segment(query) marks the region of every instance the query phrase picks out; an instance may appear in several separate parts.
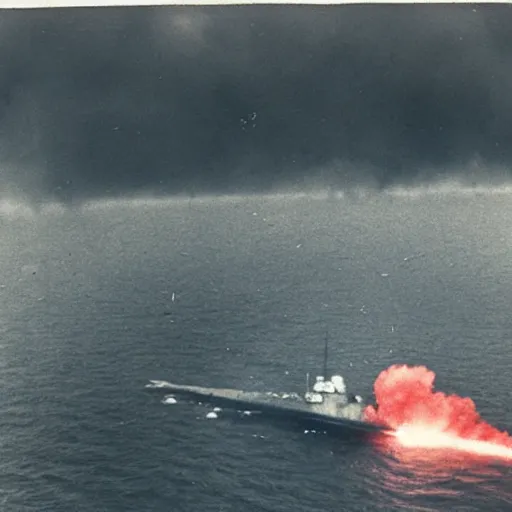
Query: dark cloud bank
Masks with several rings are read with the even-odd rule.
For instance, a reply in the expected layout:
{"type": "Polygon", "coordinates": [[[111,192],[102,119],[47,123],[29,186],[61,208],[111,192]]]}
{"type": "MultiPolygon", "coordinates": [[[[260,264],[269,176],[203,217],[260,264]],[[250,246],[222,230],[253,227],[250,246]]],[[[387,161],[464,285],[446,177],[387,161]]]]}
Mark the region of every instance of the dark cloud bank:
{"type": "Polygon", "coordinates": [[[398,184],[409,185],[459,173],[470,182],[485,182],[496,175],[509,179],[512,160],[512,7],[505,5],[465,5],[338,6],[332,7],[287,6],[116,8],[9,11],[0,12],[0,184],[3,196],[21,193],[35,200],[56,199],[65,201],[148,192],[152,193],[255,192],[316,185],[342,187],[365,184],[380,188],[398,184]]]}

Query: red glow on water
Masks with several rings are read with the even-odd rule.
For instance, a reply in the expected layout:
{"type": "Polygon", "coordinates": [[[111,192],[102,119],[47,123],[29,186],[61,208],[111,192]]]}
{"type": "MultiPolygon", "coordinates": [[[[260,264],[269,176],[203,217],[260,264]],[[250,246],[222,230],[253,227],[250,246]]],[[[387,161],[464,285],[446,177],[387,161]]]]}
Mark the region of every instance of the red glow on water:
{"type": "Polygon", "coordinates": [[[386,426],[392,429],[391,435],[404,447],[463,451],[477,455],[512,459],[512,438],[508,433],[500,431],[483,420],[476,410],[474,402],[469,398],[463,398],[456,395],[450,395],[434,390],[435,373],[423,366],[410,367],[405,365],[393,365],[378,376],[374,385],[377,406],[368,406],[365,410],[366,421],[386,426]]]}

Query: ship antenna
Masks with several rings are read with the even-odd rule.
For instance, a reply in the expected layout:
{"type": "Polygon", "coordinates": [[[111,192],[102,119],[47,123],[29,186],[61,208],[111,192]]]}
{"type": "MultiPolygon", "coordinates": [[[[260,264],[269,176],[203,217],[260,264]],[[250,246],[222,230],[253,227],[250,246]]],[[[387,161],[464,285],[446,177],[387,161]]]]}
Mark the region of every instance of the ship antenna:
{"type": "Polygon", "coordinates": [[[309,372],[307,372],[306,375],[306,393],[309,393],[309,372]]]}

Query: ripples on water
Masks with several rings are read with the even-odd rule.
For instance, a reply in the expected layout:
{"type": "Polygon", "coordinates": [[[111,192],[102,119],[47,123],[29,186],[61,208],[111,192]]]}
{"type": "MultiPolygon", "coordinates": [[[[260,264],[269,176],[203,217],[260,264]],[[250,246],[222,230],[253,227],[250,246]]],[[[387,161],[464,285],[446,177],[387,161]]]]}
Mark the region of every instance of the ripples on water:
{"type": "Polygon", "coordinates": [[[512,473],[508,464],[442,453],[411,451],[378,443],[305,433],[300,429],[267,423],[253,418],[205,420],[206,408],[185,402],[167,406],[143,388],[148,379],[170,379],[192,384],[246,388],[250,390],[303,390],[306,371],[315,372],[321,363],[324,332],[330,330],[332,369],[341,369],[349,386],[370,398],[372,382],[381,370],[396,362],[427,365],[437,372],[437,388],[473,397],[484,418],[502,429],[512,425],[508,394],[510,367],[506,352],[510,330],[510,223],[512,212],[507,196],[376,198],[371,200],[330,202],[303,198],[179,202],[115,206],[68,213],[54,212],[35,218],[6,218],[2,220],[0,311],[1,454],[0,491],[2,511],[65,511],[270,510],[274,511],[377,510],[510,510],[512,473]]]}
{"type": "Polygon", "coordinates": [[[439,510],[462,506],[466,510],[498,509],[505,510],[512,505],[512,496],[510,463],[506,461],[497,461],[491,458],[481,457],[455,451],[408,448],[403,447],[394,439],[384,436],[374,440],[374,444],[380,454],[378,465],[374,469],[375,480],[380,491],[386,494],[397,508],[416,510],[439,510]],[[470,503],[476,499],[476,503],[470,503]]]}

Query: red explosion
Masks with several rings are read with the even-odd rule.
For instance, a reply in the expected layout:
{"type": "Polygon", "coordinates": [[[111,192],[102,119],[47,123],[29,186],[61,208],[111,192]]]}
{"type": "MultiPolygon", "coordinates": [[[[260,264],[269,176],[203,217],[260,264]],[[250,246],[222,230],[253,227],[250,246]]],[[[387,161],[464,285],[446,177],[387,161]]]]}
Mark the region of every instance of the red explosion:
{"type": "Polygon", "coordinates": [[[379,375],[374,384],[376,407],[368,406],[365,410],[365,419],[370,422],[383,425],[394,430],[393,435],[404,445],[413,447],[448,448],[481,454],[512,458],[512,438],[508,433],[500,431],[482,420],[476,409],[474,402],[469,398],[463,398],[433,390],[435,373],[423,366],[410,367],[405,365],[393,365],[379,375]]]}

